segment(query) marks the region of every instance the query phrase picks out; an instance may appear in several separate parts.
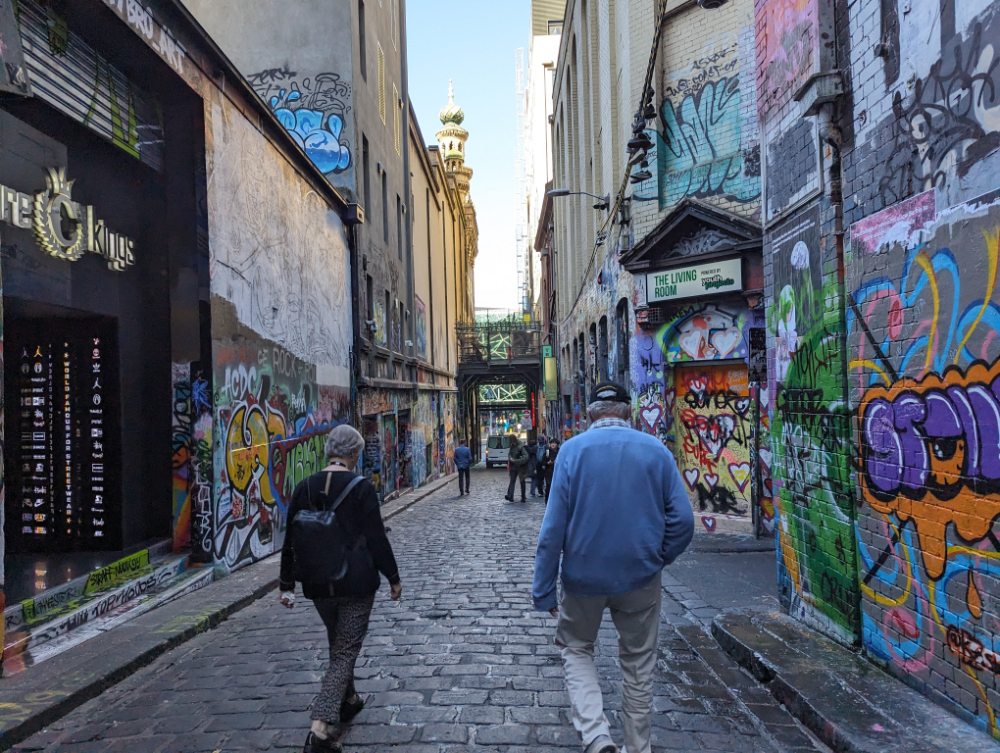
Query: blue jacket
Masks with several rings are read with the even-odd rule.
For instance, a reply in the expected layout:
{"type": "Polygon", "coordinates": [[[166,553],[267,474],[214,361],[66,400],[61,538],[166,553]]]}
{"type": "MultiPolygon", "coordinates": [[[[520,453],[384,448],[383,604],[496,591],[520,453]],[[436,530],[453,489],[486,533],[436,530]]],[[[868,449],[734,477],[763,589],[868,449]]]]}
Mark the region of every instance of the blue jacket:
{"type": "Polygon", "coordinates": [[[672,454],[656,438],[627,427],[594,428],[566,442],[557,456],[550,495],[539,537],[534,571],[533,598],[536,609],[545,611],[557,606],[556,586],[562,555],[561,575],[565,592],[584,597],[615,595],[640,589],[683,552],[692,539],[694,529],[693,510],[672,454]]]}
{"type": "Polygon", "coordinates": [[[460,446],[454,450],[454,458],[457,469],[467,469],[471,466],[472,460],[471,450],[465,446],[460,446]]]}

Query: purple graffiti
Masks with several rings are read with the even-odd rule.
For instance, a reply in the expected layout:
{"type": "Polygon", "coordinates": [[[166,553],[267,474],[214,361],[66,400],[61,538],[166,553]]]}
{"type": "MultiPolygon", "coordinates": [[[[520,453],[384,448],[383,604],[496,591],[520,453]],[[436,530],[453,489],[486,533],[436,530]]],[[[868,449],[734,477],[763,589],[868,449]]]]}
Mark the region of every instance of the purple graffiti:
{"type": "Polygon", "coordinates": [[[965,383],[954,376],[961,374],[956,370],[947,374],[943,380],[936,378],[899,392],[891,401],[883,388],[875,388],[879,395],[867,398],[863,406],[861,422],[864,469],[871,493],[889,499],[901,494],[914,499],[922,498],[928,489],[934,490],[936,497],[944,499],[959,492],[964,485],[978,493],[991,493],[1000,490],[1000,376],[989,383],[965,383]]]}

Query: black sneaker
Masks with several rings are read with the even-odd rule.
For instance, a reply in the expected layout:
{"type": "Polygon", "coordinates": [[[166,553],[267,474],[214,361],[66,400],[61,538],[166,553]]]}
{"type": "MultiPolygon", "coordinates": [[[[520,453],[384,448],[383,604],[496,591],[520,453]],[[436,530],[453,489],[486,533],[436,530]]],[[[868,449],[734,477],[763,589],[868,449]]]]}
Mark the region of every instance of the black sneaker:
{"type": "Polygon", "coordinates": [[[323,740],[310,732],[307,736],[303,749],[303,753],[343,753],[343,748],[341,744],[329,739],[323,740]]]}
{"type": "Polygon", "coordinates": [[[345,699],[340,708],[340,719],[343,724],[348,724],[365,708],[365,702],[357,693],[350,699],[345,699]]]}

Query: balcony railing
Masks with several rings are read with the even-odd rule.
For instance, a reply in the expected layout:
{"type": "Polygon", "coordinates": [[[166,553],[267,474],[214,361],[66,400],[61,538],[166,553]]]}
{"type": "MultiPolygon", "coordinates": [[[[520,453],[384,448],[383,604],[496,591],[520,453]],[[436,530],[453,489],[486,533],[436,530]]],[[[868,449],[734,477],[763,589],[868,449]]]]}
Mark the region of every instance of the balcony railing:
{"type": "Polygon", "coordinates": [[[495,324],[479,325],[458,325],[457,331],[460,348],[460,363],[465,364],[501,364],[519,361],[541,359],[541,349],[542,333],[537,324],[519,324],[504,322],[495,324]]]}

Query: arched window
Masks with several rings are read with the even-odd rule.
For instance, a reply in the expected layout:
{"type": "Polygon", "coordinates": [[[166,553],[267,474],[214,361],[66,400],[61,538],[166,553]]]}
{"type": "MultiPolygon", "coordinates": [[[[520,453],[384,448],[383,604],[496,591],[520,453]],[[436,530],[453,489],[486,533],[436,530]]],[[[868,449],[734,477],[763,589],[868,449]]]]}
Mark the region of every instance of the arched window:
{"type": "Polygon", "coordinates": [[[600,319],[598,326],[598,380],[601,381],[613,378],[609,370],[609,350],[608,327],[608,318],[605,316],[600,319]]]}
{"type": "Polygon", "coordinates": [[[629,326],[628,299],[623,298],[619,303],[616,309],[615,320],[616,343],[617,347],[616,357],[617,375],[617,381],[630,389],[630,342],[631,334],[629,326]]]}

